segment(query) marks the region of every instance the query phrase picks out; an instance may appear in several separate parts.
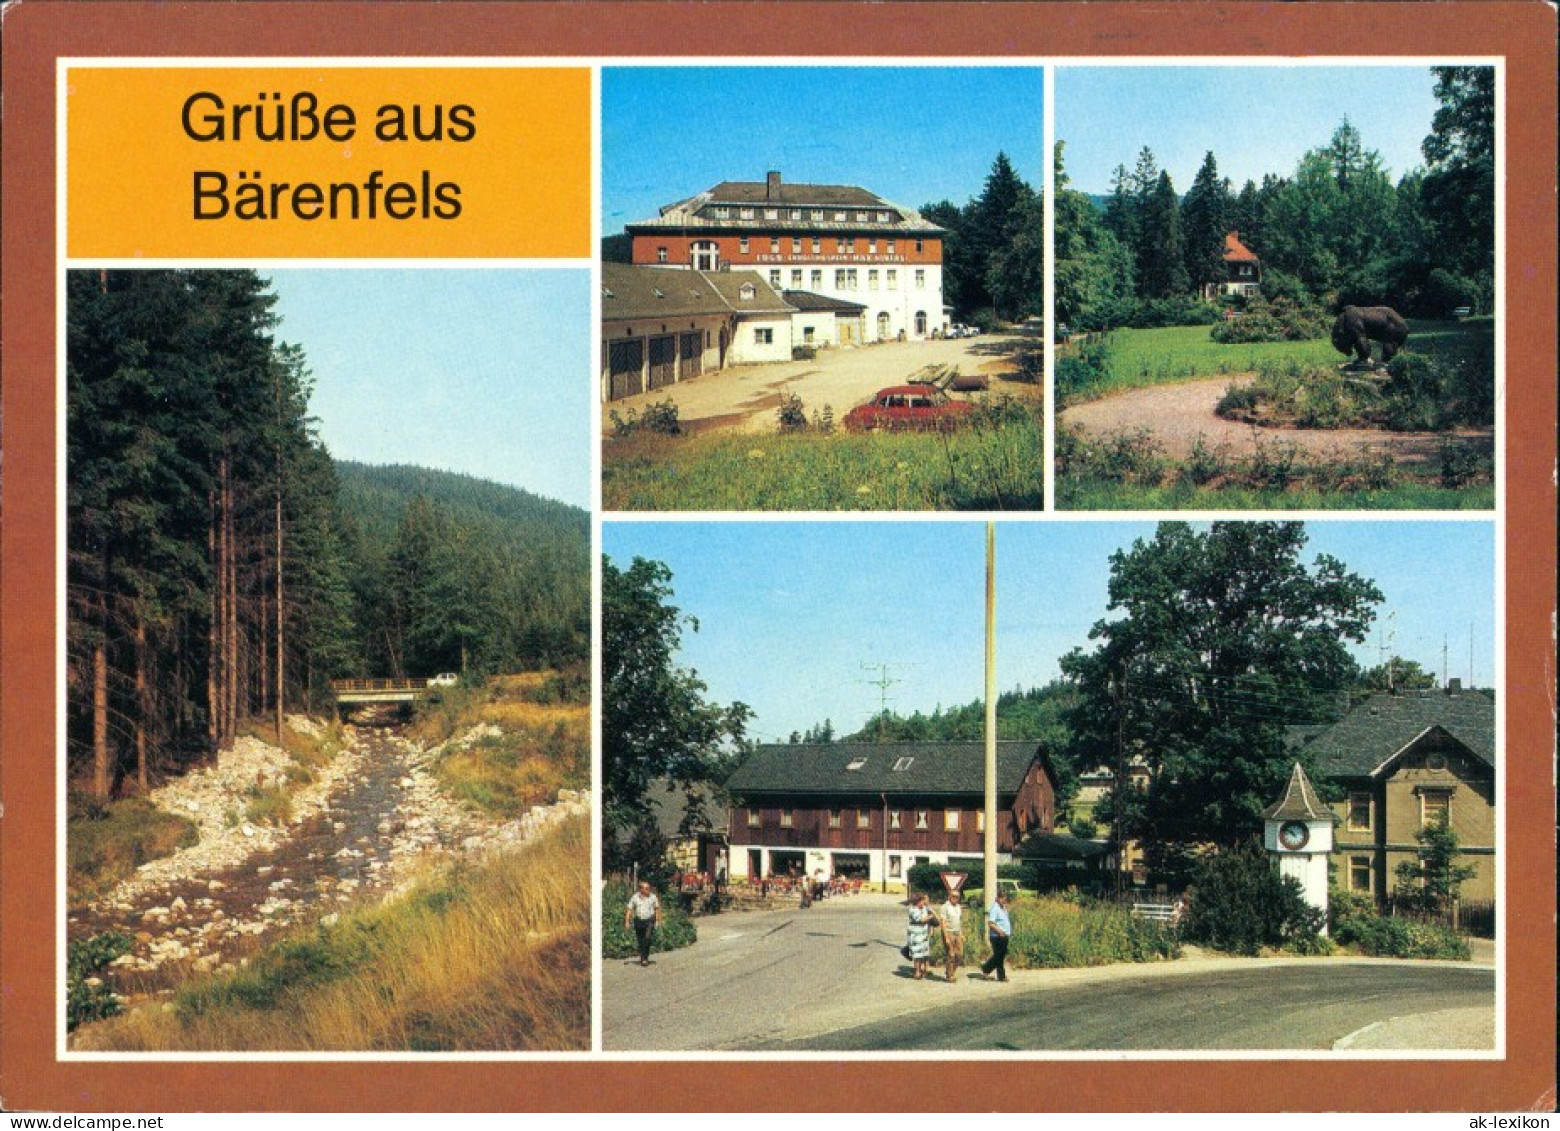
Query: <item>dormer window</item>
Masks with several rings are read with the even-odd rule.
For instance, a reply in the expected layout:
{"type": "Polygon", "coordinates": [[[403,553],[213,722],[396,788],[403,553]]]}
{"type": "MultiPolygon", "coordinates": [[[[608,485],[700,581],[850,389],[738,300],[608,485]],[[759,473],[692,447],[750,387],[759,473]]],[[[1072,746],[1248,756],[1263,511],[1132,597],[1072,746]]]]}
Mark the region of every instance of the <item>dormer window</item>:
{"type": "Polygon", "coordinates": [[[712,215],[716,218],[724,219],[730,217],[730,209],[725,206],[716,206],[712,208],[712,215]]]}
{"type": "Polygon", "coordinates": [[[742,219],[755,219],[755,210],[751,207],[742,207],[739,212],[739,217],[742,219]]]}
{"type": "Polygon", "coordinates": [[[739,299],[743,301],[752,301],[756,295],[756,288],[751,283],[743,283],[739,289],[739,299]]]}
{"type": "Polygon", "coordinates": [[[778,210],[773,208],[765,208],[765,219],[774,219],[778,218],[778,210]]]}
{"type": "Polygon", "coordinates": [[[878,222],[887,223],[890,219],[890,214],[886,211],[879,211],[877,214],[877,218],[878,222]]]}

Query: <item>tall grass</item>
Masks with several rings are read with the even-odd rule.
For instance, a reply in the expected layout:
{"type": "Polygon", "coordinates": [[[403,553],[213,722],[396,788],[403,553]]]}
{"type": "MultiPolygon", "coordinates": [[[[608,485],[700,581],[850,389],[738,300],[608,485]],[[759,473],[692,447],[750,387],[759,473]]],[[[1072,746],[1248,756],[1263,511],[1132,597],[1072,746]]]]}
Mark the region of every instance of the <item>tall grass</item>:
{"type": "MultiPolygon", "coordinates": [[[[1008,961],[1011,966],[1022,969],[1098,966],[1117,963],[1162,961],[1179,957],[1182,949],[1174,930],[1160,923],[1132,916],[1124,905],[1102,902],[1024,896],[1010,903],[1013,931],[1008,961]]],[[[976,903],[964,915],[966,962],[987,951],[985,920],[976,903]]],[[[941,961],[941,942],[934,931],[935,960],[941,961]]]]}
{"type": "Polygon", "coordinates": [[[159,809],[146,799],[130,798],[104,806],[73,800],[67,826],[67,900],[73,907],[101,895],[135,872],[140,865],[197,843],[199,836],[196,825],[186,818],[159,809]]]}
{"type": "Polygon", "coordinates": [[[991,411],[976,423],[948,433],[814,434],[746,436],[716,435],[685,437],[639,436],[606,444],[602,480],[604,506],[622,510],[781,510],[800,511],[877,510],[1038,509],[1043,506],[1043,414],[1026,408],[991,411]]]}
{"type": "Polygon", "coordinates": [[[539,842],[472,864],[429,871],[404,897],[298,932],[268,947],[237,972],[188,982],[166,1009],[157,1001],[78,1031],[77,1048],[122,1051],[383,1050],[584,1050],[589,1048],[590,988],[589,821],[576,818],[539,842]]]}
{"type": "Polygon", "coordinates": [[[588,702],[576,702],[571,694],[560,699],[554,673],[496,676],[479,685],[448,689],[439,701],[422,706],[408,733],[429,745],[446,744],[433,766],[435,776],[447,792],[502,820],[519,816],[531,806],[555,799],[560,788],[587,789],[590,775],[588,702]],[[481,725],[496,727],[501,733],[462,743],[458,737],[481,725]]]}

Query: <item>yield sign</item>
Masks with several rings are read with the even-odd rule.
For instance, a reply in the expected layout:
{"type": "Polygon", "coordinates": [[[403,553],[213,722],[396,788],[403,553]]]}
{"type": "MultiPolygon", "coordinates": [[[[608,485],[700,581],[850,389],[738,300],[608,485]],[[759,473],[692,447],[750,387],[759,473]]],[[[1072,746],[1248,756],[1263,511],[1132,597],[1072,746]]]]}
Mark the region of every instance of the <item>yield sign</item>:
{"type": "Polygon", "coordinates": [[[961,872],[946,871],[939,873],[942,883],[949,894],[960,892],[967,878],[966,874],[961,872]]]}

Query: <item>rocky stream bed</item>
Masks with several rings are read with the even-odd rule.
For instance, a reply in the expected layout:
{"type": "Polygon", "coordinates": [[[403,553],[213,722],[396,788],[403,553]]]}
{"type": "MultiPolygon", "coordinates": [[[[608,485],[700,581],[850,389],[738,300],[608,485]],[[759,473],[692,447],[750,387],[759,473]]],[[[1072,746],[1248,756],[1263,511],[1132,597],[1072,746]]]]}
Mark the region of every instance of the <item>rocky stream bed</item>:
{"type": "MultiPolygon", "coordinates": [[[[477,815],[441,792],[429,768],[442,748],[425,750],[390,728],[347,727],[344,750],[291,797],[291,821],[279,827],[242,820],[250,788],[279,782],[291,763],[285,752],[252,738],[241,739],[212,766],[195,771],[154,791],[149,798],[160,808],[189,817],[199,827],[199,843],[145,865],[103,898],[69,912],[66,933],[72,942],[109,930],[132,937],[134,948],[114,962],[106,975],[117,992],[130,997],[168,992],[189,975],[231,969],[289,927],[332,918],[348,907],[381,900],[408,886],[419,863],[433,857],[474,856],[521,843],[564,818],[589,812],[588,795],[562,790],[555,805],[534,807],[517,821],[497,822],[477,815]]],[[[481,726],[451,741],[458,747],[496,733],[495,728],[481,726]]],[[[309,719],[293,718],[288,723],[300,731],[314,727],[309,719]]]]}

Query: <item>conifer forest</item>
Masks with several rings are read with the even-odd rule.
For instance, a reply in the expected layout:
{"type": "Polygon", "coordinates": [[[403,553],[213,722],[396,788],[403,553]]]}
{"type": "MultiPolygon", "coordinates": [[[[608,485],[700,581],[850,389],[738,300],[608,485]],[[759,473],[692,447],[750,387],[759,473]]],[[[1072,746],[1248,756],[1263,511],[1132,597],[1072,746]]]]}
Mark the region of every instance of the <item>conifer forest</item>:
{"type": "Polygon", "coordinates": [[[447,671],[471,675],[584,665],[589,649],[588,518],[577,508],[467,476],[407,467],[378,468],[334,462],[308,413],[312,380],[304,346],[276,340],[275,297],[262,277],[249,270],[76,270],[67,282],[67,725],[70,784],[100,802],[181,772],[230,744],[243,726],[280,727],[283,714],[327,705],[329,679],[350,676],[428,676],[447,671]]]}

